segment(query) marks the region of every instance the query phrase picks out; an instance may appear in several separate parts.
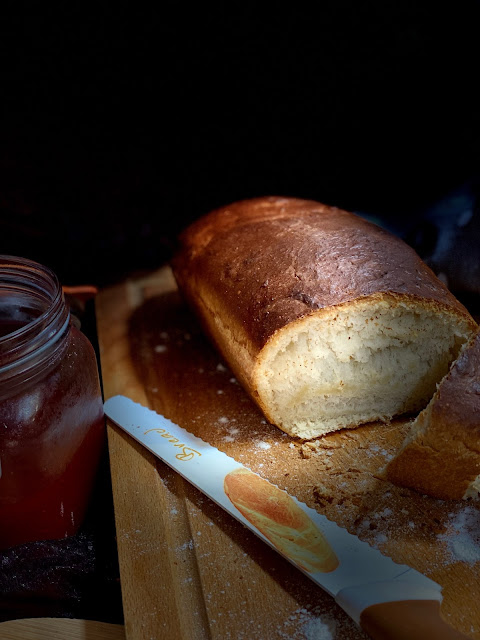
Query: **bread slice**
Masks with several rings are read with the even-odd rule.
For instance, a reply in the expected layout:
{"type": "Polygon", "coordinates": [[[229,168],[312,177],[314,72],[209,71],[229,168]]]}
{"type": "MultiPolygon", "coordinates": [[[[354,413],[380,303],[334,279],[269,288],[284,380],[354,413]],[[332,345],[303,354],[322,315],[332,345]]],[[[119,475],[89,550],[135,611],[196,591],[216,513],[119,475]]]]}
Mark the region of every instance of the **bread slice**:
{"type": "Polygon", "coordinates": [[[398,238],[356,215],[315,202],[288,198],[267,197],[238,202],[215,211],[196,221],[180,236],[181,245],[172,265],[178,285],[232,370],[270,422],[291,435],[309,439],[335,430],[375,420],[390,420],[393,416],[423,409],[477,323],[412,250],[398,238]]]}
{"type": "Polygon", "coordinates": [[[480,491],[480,333],[477,333],[464,347],[459,357],[441,383],[428,406],[421,412],[413,423],[409,433],[399,453],[391,460],[386,469],[386,477],[395,484],[408,487],[425,494],[442,499],[478,498],[480,491]]]}

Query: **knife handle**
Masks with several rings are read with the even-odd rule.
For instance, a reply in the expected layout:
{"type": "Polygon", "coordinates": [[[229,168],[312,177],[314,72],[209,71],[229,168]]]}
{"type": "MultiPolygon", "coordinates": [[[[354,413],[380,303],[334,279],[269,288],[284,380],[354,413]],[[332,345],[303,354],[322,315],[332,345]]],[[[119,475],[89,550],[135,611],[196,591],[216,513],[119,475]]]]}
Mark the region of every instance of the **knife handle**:
{"type": "Polygon", "coordinates": [[[423,581],[399,579],[389,581],[368,583],[346,587],[337,593],[335,600],[354,621],[374,640],[466,640],[467,637],[447,624],[441,616],[440,609],[442,597],[439,585],[423,577],[423,581]]]}
{"type": "Polygon", "coordinates": [[[360,627],[374,640],[425,640],[430,637],[436,640],[466,640],[467,636],[456,630],[445,622],[440,613],[440,602],[436,600],[403,600],[405,601],[385,602],[369,606],[360,613],[360,627]]]}

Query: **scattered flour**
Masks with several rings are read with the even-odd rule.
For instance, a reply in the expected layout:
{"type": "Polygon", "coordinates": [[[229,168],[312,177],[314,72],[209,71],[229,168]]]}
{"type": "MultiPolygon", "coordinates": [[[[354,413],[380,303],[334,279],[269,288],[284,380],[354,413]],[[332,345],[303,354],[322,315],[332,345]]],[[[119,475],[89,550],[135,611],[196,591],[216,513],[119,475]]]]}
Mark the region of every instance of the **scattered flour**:
{"type": "Polygon", "coordinates": [[[440,540],[446,542],[450,557],[451,562],[464,562],[472,565],[477,562],[480,562],[480,511],[474,507],[466,506],[462,510],[455,514],[450,514],[450,525],[447,532],[438,536],[440,540]]]}
{"type": "Polygon", "coordinates": [[[312,618],[303,625],[301,629],[303,631],[306,640],[334,640],[335,636],[335,629],[336,625],[333,620],[329,620],[325,621],[320,618],[312,618]]]}
{"type": "Polygon", "coordinates": [[[385,518],[391,516],[393,513],[391,508],[388,507],[378,512],[373,516],[377,519],[385,518]]]}
{"type": "Polygon", "coordinates": [[[286,638],[298,638],[304,640],[336,640],[337,636],[336,632],[337,628],[337,623],[333,617],[309,608],[302,608],[292,613],[284,623],[284,629],[279,630],[282,637],[286,638]],[[289,627],[294,627],[295,631],[291,634],[289,627]]]}
{"type": "Polygon", "coordinates": [[[194,548],[194,544],[193,540],[190,540],[177,547],[176,551],[178,552],[187,550],[188,549],[193,550],[194,548]]]}
{"type": "Polygon", "coordinates": [[[167,351],[167,347],[168,346],[159,344],[154,347],[154,351],[157,353],[163,353],[167,351]]]}
{"type": "Polygon", "coordinates": [[[393,455],[383,448],[379,448],[381,447],[375,444],[370,446],[367,450],[367,454],[370,458],[374,454],[379,454],[383,456],[388,461],[392,459],[393,455]]]}
{"type": "MultiPolygon", "coordinates": [[[[226,442],[233,442],[236,440],[236,436],[240,433],[240,429],[236,427],[230,427],[227,431],[227,435],[222,438],[226,442]]],[[[227,420],[226,418],[226,422],[229,422],[228,418],[227,420]]],[[[221,420],[220,418],[219,423],[221,420]]]]}
{"type": "Polygon", "coordinates": [[[271,448],[271,444],[268,443],[264,441],[257,441],[256,446],[255,444],[256,448],[257,448],[261,450],[267,450],[271,448]]]}
{"type": "Polygon", "coordinates": [[[385,544],[388,540],[388,536],[383,533],[377,533],[371,542],[371,546],[378,549],[381,545],[385,544]]]}

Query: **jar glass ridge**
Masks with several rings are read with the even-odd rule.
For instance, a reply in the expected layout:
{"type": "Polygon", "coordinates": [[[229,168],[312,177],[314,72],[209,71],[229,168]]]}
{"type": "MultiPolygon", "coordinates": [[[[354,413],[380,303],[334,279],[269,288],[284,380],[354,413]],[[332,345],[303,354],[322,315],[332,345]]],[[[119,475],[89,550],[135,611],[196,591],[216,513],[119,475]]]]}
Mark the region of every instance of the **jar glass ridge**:
{"type": "Polygon", "coordinates": [[[70,313],[64,299],[63,291],[55,274],[48,268],[26,259],[8,256],[0,256],[0,400],[13,394],[19,385],[33,382],[36,376],[43,375],[54,355],[60,356],[64,346],[70,320],[70,313]]]}

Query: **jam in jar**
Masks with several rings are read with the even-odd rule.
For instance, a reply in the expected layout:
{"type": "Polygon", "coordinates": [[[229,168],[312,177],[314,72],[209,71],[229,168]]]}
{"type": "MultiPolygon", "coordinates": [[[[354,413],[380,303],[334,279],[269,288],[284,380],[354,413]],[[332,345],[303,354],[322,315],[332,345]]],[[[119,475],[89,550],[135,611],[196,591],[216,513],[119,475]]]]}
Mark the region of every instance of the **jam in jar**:
{"type": "Polygon", "coordinates": [[[95,353],[88,339],[72,322],[59,281],[53,272],[44,266],[22,258],[0,256],[0,549],[31,541],[62,538],[76,533],[84,517],[88,505],[104,443],[105,431],[102,400],[95,353]]]}

